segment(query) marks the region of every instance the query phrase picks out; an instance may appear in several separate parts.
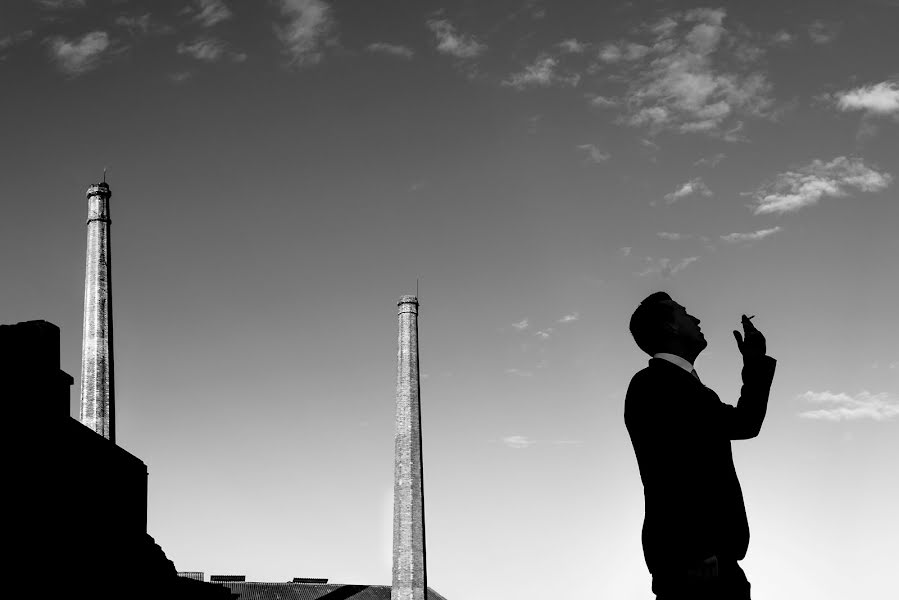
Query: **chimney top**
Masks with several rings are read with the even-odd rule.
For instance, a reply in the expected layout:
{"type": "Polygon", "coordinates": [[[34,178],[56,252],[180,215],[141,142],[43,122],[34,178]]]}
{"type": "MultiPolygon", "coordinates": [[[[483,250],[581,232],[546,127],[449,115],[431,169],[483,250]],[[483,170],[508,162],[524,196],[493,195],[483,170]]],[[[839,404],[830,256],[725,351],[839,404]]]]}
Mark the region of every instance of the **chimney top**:
{"type": "Polygon", "coordinates": [[[86,195],[89,197],[96,195],[100,195],[104,196],[108,199],[111,195],[111,191],[109,186],[104,180],[103,182],[92,184],[88,189],[86,195]]]}
{"type": "Polygon", "coordinates": [[[404,304],[413,304],[417,305],[419,304],[417,296],[413,295],[404,295],[400,297],[398,302],[398,306],[404,304]]]}

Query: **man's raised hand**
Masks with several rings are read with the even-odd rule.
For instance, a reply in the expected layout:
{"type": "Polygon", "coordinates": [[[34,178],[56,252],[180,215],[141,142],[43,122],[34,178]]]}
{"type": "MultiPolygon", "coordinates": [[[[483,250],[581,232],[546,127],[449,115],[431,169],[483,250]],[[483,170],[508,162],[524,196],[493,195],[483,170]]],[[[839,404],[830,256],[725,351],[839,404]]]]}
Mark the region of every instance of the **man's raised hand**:
{"type": "Polygon", "coordinates": [[[763,335],[751,322],[751,318],[743,314],[741,322],[744,332],[743,337],[737,329],[733,331],[739,350],[746,360],[746,358],[765,356],[766,352],[766,341],[763,335]]]}

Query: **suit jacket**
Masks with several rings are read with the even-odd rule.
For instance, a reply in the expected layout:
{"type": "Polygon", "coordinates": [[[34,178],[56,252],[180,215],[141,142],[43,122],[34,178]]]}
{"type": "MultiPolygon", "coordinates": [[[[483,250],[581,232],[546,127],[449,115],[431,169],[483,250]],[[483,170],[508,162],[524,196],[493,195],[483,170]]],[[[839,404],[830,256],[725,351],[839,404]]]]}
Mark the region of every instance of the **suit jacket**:
{"type": "Polygon", "coordinates": [[[642,538],[645,560],[653,577],[685,571],[688,565],[713,555],[726,559],[739,560],[745,557],[749,540],[749,529],[740,486],[733,463],[730,440],[753,438],[759,433],[765,414],[776,361],[767,355],[743,361],[741,394],[736,407],[721,402],[717,394],[679,366],[660,358],[651,358],[648,367],[634,375],[627,390],[624,418],[635,452],[644,489],[645,513],[642,538]]]}

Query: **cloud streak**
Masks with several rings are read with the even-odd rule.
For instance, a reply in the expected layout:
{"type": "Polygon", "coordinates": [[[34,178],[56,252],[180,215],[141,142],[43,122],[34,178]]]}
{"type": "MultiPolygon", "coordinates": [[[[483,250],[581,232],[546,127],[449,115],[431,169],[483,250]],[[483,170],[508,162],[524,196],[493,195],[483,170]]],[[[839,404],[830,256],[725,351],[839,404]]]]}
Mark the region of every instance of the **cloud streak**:
{"type": "Polygon", "coordinates": [[[591,163],[598,164],[603,162],[611,158],[611,154],[601,150],[593,144],[582,144],[577,146],[577,149],[584,151],[586,154],[586,160],[591,163]]]}
{"type": "Polygon", "coordinates": [[[820,392],[808,391],[798,396],[799,400],[813,404],[822,405],[826,407],[798,413],[801,418],[834,421],[870,419],[877,421],[884,421],[889,420],[899,415],[899,401],[893,396],[887,393],[873,394],[867,391],[863,391],[853,396],[845,393],[832,393],[828,391],[820,392]]]}
{"type": "Polygon", "coordinates": [[[200,23],[203,27],[211,27],[232,17],[232,13],[222,0],[195,0],[195,4],[197,12],[193,20],[200,23]]]}
{"type": "Polygon", "coordinates": [[[779,174],[770,182],[763,185],[752,194],[756,199],[755,214],[779,213],[794,212],[817,203],[824,197],[839,198],[849,196],[853,191],[876,192],[885,189],[892,181],[893,177],[889,173],[877,171],[865,165],[860,158],[850,158],[839,156],[828,162],[816,159],[811,163],[794,171],[789,171],[779,174]]]}
{"type": "Polygon", "coordinates": [[[720,236],[723,241],[730,243],[750,242],[766,238],[782,230],[781,226],[777,226],[773,228],[758,230],[754,232],[742,233],[732,233],[720,236]]]}
{"type": "Polygon", "coordinates": [[[376,53],[380,53],[407,59],[412,59],[414,55],[414,51],[412,49],[405,46],[381,42],[376,42],[368,45],[366,49],[370,52],[376,53]]]}

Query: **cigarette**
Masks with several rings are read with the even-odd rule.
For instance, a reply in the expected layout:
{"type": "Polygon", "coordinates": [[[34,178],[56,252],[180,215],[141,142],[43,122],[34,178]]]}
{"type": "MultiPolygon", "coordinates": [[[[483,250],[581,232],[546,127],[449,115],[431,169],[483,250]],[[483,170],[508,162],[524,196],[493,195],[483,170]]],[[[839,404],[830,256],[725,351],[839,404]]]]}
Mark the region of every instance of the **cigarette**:
{"type": "Polygon", "coordinates": [[[754,315],[750,316],[749,315],[748,320],[754,319],[753,318],[756,316],[754,315]]]}

